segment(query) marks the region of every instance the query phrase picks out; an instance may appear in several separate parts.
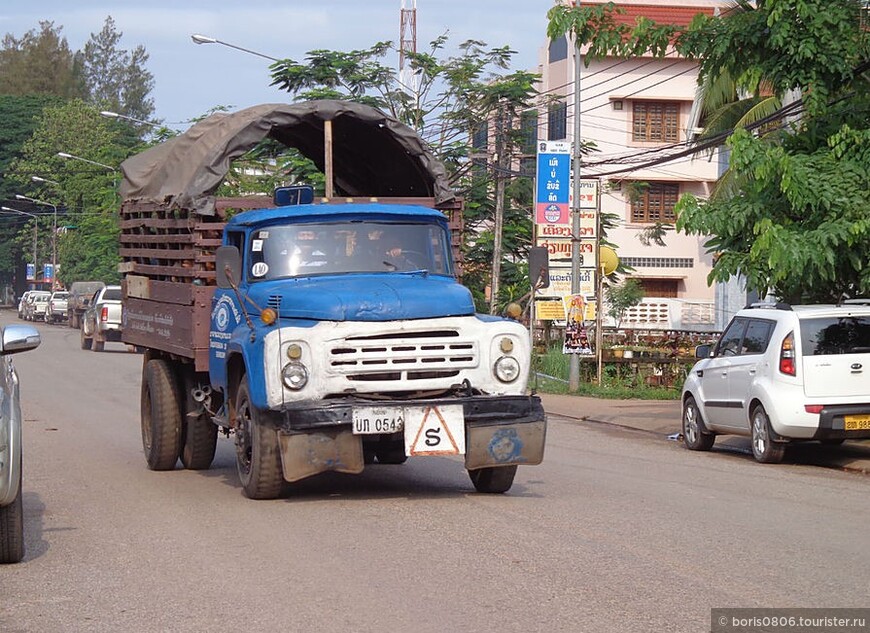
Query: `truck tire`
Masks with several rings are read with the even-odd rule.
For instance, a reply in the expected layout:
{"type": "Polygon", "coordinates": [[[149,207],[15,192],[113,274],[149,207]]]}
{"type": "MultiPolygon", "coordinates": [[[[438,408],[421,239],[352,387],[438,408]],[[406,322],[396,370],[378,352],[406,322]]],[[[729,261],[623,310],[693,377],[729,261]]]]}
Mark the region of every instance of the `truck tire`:
{"type": "Polygon", "coordinates": [[[189,366],[181,366],[179,372],[181,379],[181,386],[185,405],[182,420],[182,433],[180,458],[184,467],[190,470],[206,470],[211,466],[216,452],[217,433],[218,427],[212,421],[208,413],[203,410],[201,405],[194,400],[193,392],[197,386],[196,379],[189,366]],[[200,413],[194,417],[191,413],[195,411],[200,413]]]}
{"type": "Polygon", "coordinates": [[[404,439],[397,441],[380,443],[375,450],[378,463],[383,464],[402,464],[406,462],[408,458],[405,452],[404,439]]]}
{"type": "Polygon", "coordinates": [[[92,345],[92,337],[87,337],[85,333],[83,327],[80,331],[80,343],[81,349],[86,350],[91,349],[92,345]]]}
{"type": "Polygon", "coordinates": [[[277,430],[262,423],[259,419],[258,412],[251,401],[247,378],[243,376],[239,386],[236,401],[236,431],[235,436],[238,474],[245,494],[249,499],[273,499],[279,496],[284,483],[277,430]]]}
{"type": "Polygon", "coordinates": [[[25,546],[23,532],[23,516],[22,483],[20,478],[19,481],[17,495],[11,504],[0,508],[0,564],[16,563],[21,561],[25,553],[25,546]]]}
{"type": "Polygon", "coordinates": [[[511,488],[517,469],[516,465],[510,466],[490,467],[468,471],[471,480],[476,490],[482,493],[503,493],[511,488]]]}
{"type": "Polygon", "coordinates": [[[160,359],[153,359],[146,362],[143,369],[141,400],[141,428],[144,452],[149,469],[158,471],[174,469],[179,456],[181,444],[181,410],[178,389],[170,364],[160,359]]]}

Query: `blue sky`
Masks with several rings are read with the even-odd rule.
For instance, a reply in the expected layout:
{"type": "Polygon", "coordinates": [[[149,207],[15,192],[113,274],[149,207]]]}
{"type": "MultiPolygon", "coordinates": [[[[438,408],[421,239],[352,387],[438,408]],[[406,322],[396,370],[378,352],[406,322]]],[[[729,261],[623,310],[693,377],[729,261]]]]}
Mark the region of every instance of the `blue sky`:
{"type": "MultiPolygon", "coordinates": [[[[401,0],[316,0],[305,2],[262,0],[136,0],[0,0],[0,36],[9,33],[19,37],[45,19],[60,27],[72,50],[81,49],[92,33],[100,32],[106,17],[111,15],[123,36],[121,45],[128,50],[142,43],[150,56],[148,67],[155,77],[154,99],[157,117],[170,124],[187,121],[218,105],[234,110],[261,103],[288,102],[288,94],[269,86],[268,60],[217,44],[195,45],[189,36],[198,33],[277,58],[289,58],[302,62],[306,52],[317,48],[344,51],[368,47],[378,41],[399,42],[401,0]]],[[[535,70],[539,48],[545,40],[547,10],[553,5],[553,0],[478,0],[417,0],[417,30],[418,50],[425,50],[432,39],[446,32],[452,47],[468,39],[479,39],[491,46],[510,45],[516,52],[513,69],[535,70]]]]}

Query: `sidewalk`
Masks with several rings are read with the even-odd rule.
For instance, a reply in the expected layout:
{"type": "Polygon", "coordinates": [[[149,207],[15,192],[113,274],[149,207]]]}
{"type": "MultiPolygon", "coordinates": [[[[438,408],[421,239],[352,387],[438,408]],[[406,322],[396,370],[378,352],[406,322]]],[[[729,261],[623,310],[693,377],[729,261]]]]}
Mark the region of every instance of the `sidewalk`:
{"type": "MultiPolygon", "coordinates": [[[[601,423],[649,432],[665,438],[681,432],[681,406],[679,400],[614,400],[577,396],[540,393],[546,413],[593,423],[601,423]]],[[[807,463],[870,474],[870,441],[866,440],[846,441],[842,446],[823,446],[815,442],[793,444],[787,453],[784,461],[794,463],[807,463]]],[[[716,445],[728,446],[735,450],[749,451],[749,438],[734,436],[717,437],[716,445]]]]}

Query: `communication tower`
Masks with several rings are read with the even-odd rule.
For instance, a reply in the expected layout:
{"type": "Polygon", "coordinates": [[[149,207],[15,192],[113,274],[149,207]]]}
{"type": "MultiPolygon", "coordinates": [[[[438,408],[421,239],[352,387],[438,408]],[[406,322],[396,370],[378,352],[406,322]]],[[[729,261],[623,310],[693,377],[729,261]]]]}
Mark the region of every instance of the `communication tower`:
{"type": "Polygon", "coordinates": [[[419,87],[417,77],[413,72],[407,59],[407,53],[417,53],[416,25],[417,21],[417,0],[411,0],[412,8],[406,8],[406,0],[402,0],[401,5],[399,62],[399,80],[402,89],[412,95],[416,95],[419,87]]]}

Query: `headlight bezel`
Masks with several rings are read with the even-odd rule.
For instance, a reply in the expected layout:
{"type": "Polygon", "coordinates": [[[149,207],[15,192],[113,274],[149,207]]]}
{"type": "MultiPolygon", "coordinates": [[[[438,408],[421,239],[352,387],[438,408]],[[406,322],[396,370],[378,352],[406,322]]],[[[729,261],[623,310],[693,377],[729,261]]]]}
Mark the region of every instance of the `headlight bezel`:
{"type": "Polygon", "coordinates": [[[493,374],[501,383],[510,384],[516,382],[522,372],[522,368],[518,359],[513,356],[502,355],[496,360],[493,366],[493,374]]]}
{"type": "Polygon", "coordinates": [[[295,391],[300,391],[306,386],[309,380],[309,372],[306,366],[302,362],[294,361],[283,366],[281,373],[282,384],[288,389],[295,391]]]}

